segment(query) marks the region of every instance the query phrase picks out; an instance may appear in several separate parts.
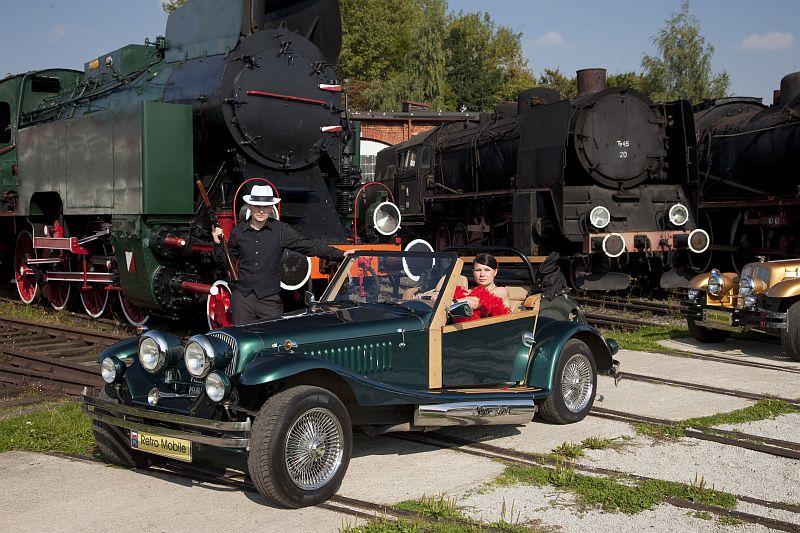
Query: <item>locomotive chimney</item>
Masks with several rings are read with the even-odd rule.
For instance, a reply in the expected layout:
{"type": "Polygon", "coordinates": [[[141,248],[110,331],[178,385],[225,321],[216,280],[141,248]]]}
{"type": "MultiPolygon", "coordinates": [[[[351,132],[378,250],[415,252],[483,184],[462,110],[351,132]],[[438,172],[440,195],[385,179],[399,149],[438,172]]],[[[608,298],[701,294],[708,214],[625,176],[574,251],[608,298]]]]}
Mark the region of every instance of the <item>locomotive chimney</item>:
{"type": "Polygon", "coordinates": [[[780,100],[785,105],[791,105],[800,95],[800,71],[786,75],[782,78],[780,88],[780,100]]]}
{"type": "Polygon", "coordinates": [[[606,87],[606,69],[600,68],[594,68],[590,69],[582,69],[577,71],[577,75],[578,97],[598,92],[604,90],[606,87]]]}
{"type": "Polygon", "coordinates": [[[777,89],[773,91],[773,106],[776,106],[780,105],[781,95],[781,90],[777,89]]]}

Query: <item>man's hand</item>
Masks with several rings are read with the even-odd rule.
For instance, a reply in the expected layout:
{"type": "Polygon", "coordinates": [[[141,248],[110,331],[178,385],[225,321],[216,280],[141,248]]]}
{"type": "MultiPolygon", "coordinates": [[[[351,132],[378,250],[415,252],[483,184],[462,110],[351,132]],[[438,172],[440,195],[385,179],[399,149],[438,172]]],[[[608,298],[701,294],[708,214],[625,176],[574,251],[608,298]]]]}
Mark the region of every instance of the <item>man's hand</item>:
{"type": "Polygon", "coordinates": [[[219,244],[224,234],[223,230],[220,226],[215,226],[212,231],[212,235],[214,243],[219,244]]]}

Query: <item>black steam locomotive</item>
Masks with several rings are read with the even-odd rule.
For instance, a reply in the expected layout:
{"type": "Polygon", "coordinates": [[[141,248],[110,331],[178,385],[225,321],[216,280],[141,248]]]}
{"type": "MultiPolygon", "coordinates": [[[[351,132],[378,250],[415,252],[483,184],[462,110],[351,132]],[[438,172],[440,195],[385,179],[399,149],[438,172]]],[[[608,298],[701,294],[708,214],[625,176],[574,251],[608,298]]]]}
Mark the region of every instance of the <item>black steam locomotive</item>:
{"type": "Polygon", "coordinates": [[[795,258],[800,256],[800,235],[796,229],[800,220],[800,71],[784,76],[771,107],[764,106],[759,98],[726,98],[707,101],[695,107],[695,121],[699,146],[699,206],[701,210],[701,223],[712,230],[716,265],[724,267],[729,260],[737,271],[745,264],[761,256],[770,259],[795,258]]]}
{"type": "Polygon", "coordinates": [[[448,123],[378,153],[375,178],[393,192],[403,216],[403,235],[430,240],[437,249],[456,244],[512,245],[535,257],[556,251],[569,258],[572,283],[590,291],[628,288],[631,275],[658,280],[665,288],[684,285],[691,269],[710,244],[709,234],[698,226],[696,199],[697,175],[693,113],[687,101],[657,104],[634,90],[605,87],[605,69],[589,69],[578,72],[579,96],[571,102],[552,89],[535,88],[520,93],[517,102],[501,104],[493,112],[481,115],[480,123],[448,123]]]}

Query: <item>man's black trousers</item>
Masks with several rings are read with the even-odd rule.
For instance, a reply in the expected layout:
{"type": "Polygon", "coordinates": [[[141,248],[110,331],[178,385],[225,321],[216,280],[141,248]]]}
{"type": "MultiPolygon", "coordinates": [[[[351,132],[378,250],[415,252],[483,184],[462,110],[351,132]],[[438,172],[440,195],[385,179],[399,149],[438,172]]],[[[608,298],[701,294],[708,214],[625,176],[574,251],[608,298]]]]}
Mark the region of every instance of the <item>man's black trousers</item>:
{"type": "Polygon", "coordinates": [[[238,288],[234,287],[232,291],[232,312],[234,325],[241,325],[261,320],[265,320],[280,317],[283,312],[283,305],[279,293],[262,298],[258,298],[255,292],[251,291],[245,296],[238,288]]]}

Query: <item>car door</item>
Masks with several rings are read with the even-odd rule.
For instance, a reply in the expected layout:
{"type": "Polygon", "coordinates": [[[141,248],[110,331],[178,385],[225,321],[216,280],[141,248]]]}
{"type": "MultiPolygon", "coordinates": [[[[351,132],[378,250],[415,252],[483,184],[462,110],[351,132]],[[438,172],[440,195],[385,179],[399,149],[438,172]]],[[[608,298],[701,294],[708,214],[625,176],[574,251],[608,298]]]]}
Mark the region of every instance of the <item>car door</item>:
{"type": "Polygon", "coordinates": [[[532,332],[536,313],[532,310],[525,310],[502,316],[486,318],[474,321],[448,325],[442,329],[442,388],[462,388],[467,387],[517,383],[523,379],[531,349],[523,343],[523,333],[532,332]]]}

